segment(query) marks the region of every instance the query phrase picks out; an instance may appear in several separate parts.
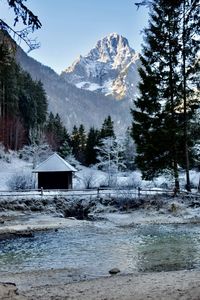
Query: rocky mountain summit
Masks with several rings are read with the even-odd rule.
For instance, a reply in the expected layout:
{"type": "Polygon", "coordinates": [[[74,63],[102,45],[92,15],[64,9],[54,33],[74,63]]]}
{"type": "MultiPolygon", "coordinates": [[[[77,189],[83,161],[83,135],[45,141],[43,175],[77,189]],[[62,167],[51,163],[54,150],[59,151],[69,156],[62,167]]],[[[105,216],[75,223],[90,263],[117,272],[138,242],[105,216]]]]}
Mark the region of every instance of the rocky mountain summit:
{"type": "Polygon", "coordinates": [[[73,84],[78,88],[91,91],[99,92],[107,96],[109,95],[119,100],[133,97],[136,91],[136,87],[138,80],[138,74],[137,70],[139,62],[138,54],[130,47],[127,39],[117,33],[113,33],[98,41],[95,47],[85,56],[80,56],[72,65],[62,72],[61,77],[69,83],[73,84]]]}
{"type": "Polygon", "coordinates": [[[100,127],[106,117],[110,114],[115,124],[115,128],[117,132],[123,132],[131,123],[130,108],[133,104],[132,100],[136,92],[136,88],[138,81],[138,74],[137,69],[139,62],[138,56],[135,52],[129,45],[127,39],[117,34],[111,34],[97,42],[96,46],[85,56],[81,56],[69,67],[59,75],[50,68],[29,57],[19,46],[17,54],[17,60],[25,71],[29,72],[34,80],[41,80],[44,86],[47,95],[48,103],[48,110],[53,112],[54,114],[58,113],[67,129],[71,130],[73,126],[83,124],[88,130],[91,126],[100,127]]]}

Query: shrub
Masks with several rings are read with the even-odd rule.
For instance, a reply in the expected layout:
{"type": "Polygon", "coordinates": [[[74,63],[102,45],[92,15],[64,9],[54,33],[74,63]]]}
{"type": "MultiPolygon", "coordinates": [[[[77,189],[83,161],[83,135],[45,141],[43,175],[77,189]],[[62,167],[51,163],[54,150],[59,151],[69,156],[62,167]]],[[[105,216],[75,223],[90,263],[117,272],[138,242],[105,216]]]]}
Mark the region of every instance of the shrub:
{"type": "Polygon", "coordinates": [[[17,173],[13,174],[13,175],[8,182],[8,187],[11,189],[9,190],[15,191],[26,190],[35,188],[34,187],[34,182],[33,178],[32,173],[28,172],[22,172],[21,174],[17,173]]]}

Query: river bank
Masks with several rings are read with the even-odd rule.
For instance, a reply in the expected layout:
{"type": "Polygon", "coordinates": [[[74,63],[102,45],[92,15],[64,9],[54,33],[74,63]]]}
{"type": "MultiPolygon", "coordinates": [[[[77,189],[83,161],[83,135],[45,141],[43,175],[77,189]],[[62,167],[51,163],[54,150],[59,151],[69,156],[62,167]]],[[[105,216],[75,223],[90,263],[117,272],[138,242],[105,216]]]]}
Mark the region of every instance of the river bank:
{"type": "Polygon", "coordinates": [[[62,300],[66,299],[87,300],[123,300],[144,300],[149,299],[176,300],[180,299],[185,300],[200,300],[200,272],[196,271],[178,271],[176,272],[165,272],[140,274],[121,276],[119,275],[90,280],[67,284],[61,284],[63,283],[52,285],[45,285],[38,287],[32,287],[30,283],[24,288],[19,290],[12,284],[0,284],[0,299],[9,300],[42,300],[57,299],[62,300]]]}
{"type": "Polygon", "coordinates": [[[61,197],[34,199],[19,198],[15,199],[0,200],[0,239],[19,237],[23,236],[28,238],[38,231],[56,230],[82,224],[82,222],[99,221],[99,220],[121,226],[132,226],[140,224],[196,224],[200,223],[200,203],[199,199],[192,199],[180,197],[172,197],[160,195],[154,195],[149,197],[142,197],[138,199],[116,198],[66,198],[61,197]]]}
{"type": "MultiPolygon", "coordinates": [[[[119,300],[164,299],[168,300],[179,299],[200,299],[200,270],[185,271],[157,272],[151,273],[151,266],[148,272],[136,272],[131,275],[126,275],[123,271],[124,262],[117,250],[116,239],[121,233],[123,244],[126,243],[132,252],[135,244],[140,244],[140,238],[133,240],[131,246],[129,236],[124,240],[127,227],[132,229],[131,236],[139,234],[142,229],[137,227],[142,225],[185,224],[200,224],[199,202],[195,201],[184,200],[179,197],[175,198],[163,197],[158,198],[152,197],[147,199],[141,199],[134,201],[108,199],[88,200],[78,200],[54,199],[49,201],[45,198],[38,208],[38,202],[33,200],[21,199],[11,201],[1,204],[0,223],[0,239],[21,237],[26,238],[21,243],[32,239],[38,241],[37,232],[44,231],[50,231],[51,235],[46,238],[47,243],[57,235],[61,235],[60,241],[67,241],[70,236],[69,230],[73,235],[76,231],[74,250],[78,247],[77,241],[79,240],[80,253],[86,249],[83,245],[85,238],[81,236],[88,230],[90,244],[95,234],[102,239],[111,232],[115,235],[111,244],[115,262],[121,264],[121,275],[109,276],[108,270],[103,277],[94,273],[90,278],[85,268],[82,273],[79,263],[73,268],[58,269],[57,265],[52,266],[50,260],[47,268],[31,270],[22,269],[16,272],[1,272],[0,299],[16,300],[31,299],[45,300],[50,299],[78,299],[82,300],[86,299],[109,300],[114,299],[119,300]],[[81,218],[77,220],[77,214],[73,215],[77,207],[81,218]],[[101,277],[96,279],[90,279],[94,277],[101,277]]],[[[147,258],[152,258],[151,249],[147,257],[147,250],[155,243],[151,231],[147,232],[147,245],[142,253],[147,258]]],[[[183,245],[191,245],[186,252],[191,253],[192,246],[192,240],[185,239],[183,245]]],[[[92,266],[91,257],[85,266],[92,266]]],[[[140,252],[135,252],[134,264],[140,252]]],[[[173,226],[169,233],[172,234],[176,230],[173,226]]],[[[189,235],[184,228],[184,236],[189,235]]],[[[110,239],[111,235],[107,237],[106,244],[110,239]]],[[[43,242],[43,233],[39,240],[43,242]]],[[[177,241],[177,250],[181,247],[177,241]]],[[[96,239],[93,247],[96,247],[96,239]]],[[[144,247],[143,241],[140,247],[144,247]]],[[[102,257],[108,257],[108,253],[102,257]]],[[[154,254],[154,259],[158,256],[154,254]]],[[[113,267],[118,267],[116,263],[113,267]]],[[[160,236],[164,235],[161,231],[160,236]]],[[[156,241],[159,242],[159,236],[156,241]]]]}

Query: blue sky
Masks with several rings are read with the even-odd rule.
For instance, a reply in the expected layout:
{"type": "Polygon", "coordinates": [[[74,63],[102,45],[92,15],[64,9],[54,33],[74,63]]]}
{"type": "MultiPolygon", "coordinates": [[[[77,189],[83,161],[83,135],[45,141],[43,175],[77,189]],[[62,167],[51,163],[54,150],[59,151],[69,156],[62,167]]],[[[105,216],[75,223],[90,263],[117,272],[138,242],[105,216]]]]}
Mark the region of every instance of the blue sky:
{"type": "MultiPolygon", "coordinates": [[[[141,31],[147,24],[148,14],[147,9],[143,8],[137,10],[134,4],[135,0],[27,0],[26,5],[37,15],[42,23],[42,29],[35,32],[34,37],[35,35],[42,46],[38,49],[33,51],[29,54],[42,63],[49,66],[59,73],[72,63],[80,54],[84,55],[88,53],[90,49],[94,47],[97,41],[108,34],[116,32],[126,37],[129,41],[131,47],[138,51],[141,49],[142,37],[141,31]]],[[[5,4],[7,0],[0,0],[0,17],[8,22],[12,22],[12,16],[10,11],[5,4]]],[[[20,45],[25,49],[24,44],[20,45]]]]}

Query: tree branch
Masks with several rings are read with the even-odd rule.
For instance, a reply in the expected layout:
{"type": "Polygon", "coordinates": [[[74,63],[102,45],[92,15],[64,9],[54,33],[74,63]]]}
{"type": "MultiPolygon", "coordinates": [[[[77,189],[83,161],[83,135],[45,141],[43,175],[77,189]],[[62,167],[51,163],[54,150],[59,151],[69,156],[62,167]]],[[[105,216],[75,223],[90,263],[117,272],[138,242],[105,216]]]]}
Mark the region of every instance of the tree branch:
{"type": "Polygon", "coordinates": [[[37,16],[32,13],[22,2],[27,0],[7,0],[8,4],[11,8],[13,8],[15,15],[16,16],[14,20],[14,27],[19,21],[19,19],[21,19],[24,25],[27,26],[31,26],[32,30],[33,31],[42,27],[42,25],[37,16]]]}
{"type": "Polygon", "coordinates": [[[148,6],[152,3],[151,2],[150,0],[142,0],[144,1],[136,2],[135,3],[136,7],[137,5],[137,9],[139,9],[141,5],[142,6],[148,6]]]}
{"type": "Polygon", "coordinates": [[[0,30],[5,31],[12,35],[13,38],[16,39],[16,36],[20,43],[20,41],[24,41],[28,47],[29,48],[28,52],[29,52],[40,47],[40,43],[37,42],[36,39],[30,39],[29,36],[30,32],[32,32],[32,27],[28,26],[22,30],[18,31],[16,31],[1,19],[0,20],[0,30]]]}
{"type": "Polygon", "coordinates": [[[41,45],[35,40],[37,39],[32,39],[29,37],[31,33],[35,30],[39,29],[43,26],[42,25],[37,16],[34,14],[28,8],[24,3],[27,0],[7,0],[8,4],[8,6],[14,10],[15,17],[14,18],[14,23],[12,27],[1,19],[0,20],[0,30],[8,32],[12,37],[12,38],[16,40],[17,39],[19,44],[23,40],[27,46],[29,48],[28,52],[39,47],[41,45]],[[14,28],[19,21],[23,22],[24,28],[20,30],[15,30],[14,28]]]}

